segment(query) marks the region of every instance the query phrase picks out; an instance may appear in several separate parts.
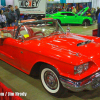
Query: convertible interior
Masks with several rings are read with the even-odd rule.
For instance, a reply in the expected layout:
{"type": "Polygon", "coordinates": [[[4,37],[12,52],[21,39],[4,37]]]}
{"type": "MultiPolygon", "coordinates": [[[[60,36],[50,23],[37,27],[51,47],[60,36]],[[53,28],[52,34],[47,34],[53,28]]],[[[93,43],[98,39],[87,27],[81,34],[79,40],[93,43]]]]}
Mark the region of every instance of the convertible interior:
{"type": "Polygon", "coordinates": [[[32,28],[32,26],[24,25],[20,28],[20,30],[18,34],[18,39],[22,38],[24,40],[30,40],[38,38],[42,38],[47,36],[54,35],[55,32],[56,34],[59,33],[54,30],[57,30],[51,27],[50,29],[48,26],[42,27],[37,27],[33,26],[32,28]]]}
{"type": "Polygon", "coordinates": [[[31,40],[39,38],[41,38],[53,35],[61,34],[63,31],[63,29],[59,34],[59,29],[60,29],[56,20],[51,21],[50,19],[50,21],[46,20],[48,21],[42,20],[44,21],[28,22],[22,23],[22,24],[18,26],[12,27],[3,28],[0,32],[0,44],[2,44],[5,39],[9,37],[12,38],[17,39],[23,41],[27,40],[31,40]]]}
{"type": "MultiPolygon", "coordinates": [[[[41,38],[51,34],[53,34],[54,31],[54,29],[51,28],[51,29],[45,29],[40,27],[29,27],[29,26],[23,26],[20,29],[19,33],[18,33],[18,38],[16,38],[20,40],[22,39],[22,40],[32,40],[32,39],[41,38]]],[[[3,30],[1,31],[2,33],[1,33],[2,34],[2,41],[8,37],[14,38],[14,36],[16,32],[16,30],[14,31],[14,30],[8,31],[8,30],[3,30]]],[[[1,38],[1,37],[0,37],[1,38]]],[[[0,40],[1,40],[1,39],[0,40]]]]}

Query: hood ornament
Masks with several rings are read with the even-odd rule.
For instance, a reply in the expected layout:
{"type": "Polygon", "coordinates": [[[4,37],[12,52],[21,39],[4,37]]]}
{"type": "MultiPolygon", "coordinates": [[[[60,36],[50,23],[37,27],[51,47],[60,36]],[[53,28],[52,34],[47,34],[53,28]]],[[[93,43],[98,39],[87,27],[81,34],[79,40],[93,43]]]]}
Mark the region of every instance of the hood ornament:
{"type": "Polygon", "coordinates": [[[79,57],[79,53],[75,53],[77,54],[75,55],[79,57]]]}

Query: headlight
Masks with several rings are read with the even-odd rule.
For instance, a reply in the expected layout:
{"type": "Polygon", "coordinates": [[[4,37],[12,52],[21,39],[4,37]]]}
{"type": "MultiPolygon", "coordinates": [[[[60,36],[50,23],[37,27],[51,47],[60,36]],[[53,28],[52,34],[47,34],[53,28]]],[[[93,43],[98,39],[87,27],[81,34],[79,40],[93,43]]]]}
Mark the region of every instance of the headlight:
{"type": "Polygon", "coordinates": [[[84,65],[84,71],[86,71],[89,67],[89,63],[82,64],[84,65]]]}
{"type": "Polygon", "coordinates": [[[74,74],[80,74],[87,70],[88,70],[89,66],[89,63],[84,63],[84,64],[77,66],[74,67],[74,74]]]}

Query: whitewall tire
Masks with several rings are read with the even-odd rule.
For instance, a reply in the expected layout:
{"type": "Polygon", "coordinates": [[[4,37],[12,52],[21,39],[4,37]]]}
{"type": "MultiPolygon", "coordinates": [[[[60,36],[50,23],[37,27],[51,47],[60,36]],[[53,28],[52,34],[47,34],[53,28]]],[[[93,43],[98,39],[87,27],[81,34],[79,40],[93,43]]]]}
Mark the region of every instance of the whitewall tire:
{"type": "Polygon", "coordinates": [[[57,75],[50,69],[48,68],[44,68],[41,73],[41,80],[43,85],[48,92],[53,93],[57,93],[59,90],[60,85],[59,82],[57,75]]]}
{"type": "Polygon", "coordinates": [[[41,66],[40,75],[41,82],[46,91],[50,93],[50,94],[54,96],[58,97],[62,96],[60,95],[65,93],[64,92],[65,89],[62,85],[59,79],[59,74],[56,69],[52,66],[47,64],[45,64],[41,66]]]}

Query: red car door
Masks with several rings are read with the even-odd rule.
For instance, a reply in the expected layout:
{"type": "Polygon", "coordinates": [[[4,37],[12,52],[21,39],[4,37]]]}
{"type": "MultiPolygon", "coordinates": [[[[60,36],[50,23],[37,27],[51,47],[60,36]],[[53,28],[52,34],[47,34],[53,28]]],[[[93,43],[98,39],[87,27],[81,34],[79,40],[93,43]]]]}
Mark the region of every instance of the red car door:
{"type": "Polygon", "coordinates": [[[20,67],[19,52],[20,54],[18,47],[17,49],[17,44],[20,43],[15,40],[16,39],[10,38],[6,38],[3,42],[2,46],[1,44],[0,47],[0,58],[5,61],[17,67],[20,67]],[[16,42],[17,42],[17,43],[16,44],[16,42]]]}
{"type": "Polygon", "coordinates": [[[14,39],[11,33],[12,32],[8,32],[8,31],[4,33],[2,38],[0,35],[0,59],[1,59],[12,65],[16,66],[14,67],[19,67],[20,68],[21,67],[19,57],[19,55],[20,51],[19,53],[18,45],[20,41],[16,39],[14,39]]]}

